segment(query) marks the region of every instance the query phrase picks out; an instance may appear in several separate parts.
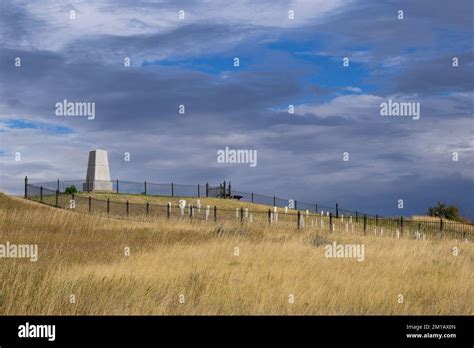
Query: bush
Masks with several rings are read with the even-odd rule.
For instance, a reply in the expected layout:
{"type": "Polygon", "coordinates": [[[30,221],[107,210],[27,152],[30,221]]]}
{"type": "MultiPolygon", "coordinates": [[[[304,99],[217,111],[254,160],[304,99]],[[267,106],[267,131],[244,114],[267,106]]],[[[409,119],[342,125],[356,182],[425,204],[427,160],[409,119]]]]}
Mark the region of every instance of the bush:
{"type": "Polygon", "coordinates": [[[439,203],[434,207],[428,208],[427,214],[430,216],[443,218],[451,220],[462,221],[464,220],[460,215],[458,206],[452,205],[447,205],[441,202],[437,202],[439,203]]]}
{"type": "Polygon", "coordinates": [[[72,185],[65,188],[65,193],[70,194],[74,194],[78,192],[78,191],[75,185],[72,185]]]}

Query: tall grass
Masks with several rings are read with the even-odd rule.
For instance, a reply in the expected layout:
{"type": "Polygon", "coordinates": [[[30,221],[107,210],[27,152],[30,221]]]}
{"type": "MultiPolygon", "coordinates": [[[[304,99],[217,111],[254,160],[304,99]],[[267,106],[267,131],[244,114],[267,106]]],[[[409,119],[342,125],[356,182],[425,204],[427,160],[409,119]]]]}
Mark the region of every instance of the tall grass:
{"type": "Polygon", "coordinates": [[[39,259],[36,263],[25,259],[0,259],[0,313],[8,315],[23,314],[189,314],[193,315],[212,314],[473,314],[474,282],[472,269],[474,250],[472,243],[441,239],[416,240],[371,234],[363,235],[359,230],[347,233],[341,228],[334,232],[311,227],[308,222],[304,229],[297,230],[296,226],[256,224],[222,223],[216,224],[204,221],[173,220],[159,219],[136,221],[109,218],[57,209],[0,194],[0,243],[38,244],[39,259]],[[366,247],[364,262],[349,258],[325,258],[324,247],[334,241],[339,243],[362,244],[366,247]],[[458,257],[452,254],[456,245],[460,251],[458,257]],[[289,295],[294,295],[294,302],[290,304],[289,295]],[[71,295],[75,295],[75,303],[71,303],[71,295]],[[128,247],[130,256],[124,254],[128,247]]]}

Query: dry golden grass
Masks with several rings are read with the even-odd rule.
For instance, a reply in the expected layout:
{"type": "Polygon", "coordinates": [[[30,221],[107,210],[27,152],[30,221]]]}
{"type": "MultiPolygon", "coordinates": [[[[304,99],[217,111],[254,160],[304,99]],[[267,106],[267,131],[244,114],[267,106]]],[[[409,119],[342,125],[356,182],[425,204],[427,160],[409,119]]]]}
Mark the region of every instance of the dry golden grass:
{"type": "Polygon", "coordinates": [[[0,243],[39,244],[39,259],[36,263],[25,259],[0,259],[0,313],[8,315],[21,314],[189,314],[193,315],[208,314],[473,314],[474,282],[472,270],[474,249],[471,243],[442,239],[427,240],[395,239],[389,236],[362,235],[360,231],[345,233],[341,227],[334,232],[309,227],[299,230],[291,226],[279,225],[223,223],[155,220],[133,221],[108,218],[51,208],[17,198],[0,195],[0,243]],[[333,241],[340,243],[359,243],[365,245],[365,260],[324,258],[324,245],[333,241]],[[460,256],[453,256],[453,246],[460,248],[460,256]],[[398,294],[404,295],[404,303],[398,303],[398,294]],[[124,254],[124,247],[130,248],[130,257],[124,254]],[[294,294],[294,304],[288,301],[289,294],[294,294]],[[70,294],[75,294],[76,302],[70,303],[70,294]],[[180,294],[184,295],[184,303],[180,303],[180,294]],[[233,255],[237,246],[240,256],[233,255]]]}
{"type": "Polygon", "coordinates": [[[187,205],[190,204],[197,205],[197,200],[200,200],[202,207],[209,205],[212,207],[216,206],[220,209],[226,209],[247,208],[252,211],[267,212],[270,207],[265,205],[257,204],[241,201],[234,199],[230,199],[208,198],[204,197],[200,198],[192,197],[178,197],[141,195],[137,194],[128,194],[100,193],[92,192],[90,193],[85,192],[83,193],[78,193],[77,196],[86,197],[90,196],[97,199],[106,200],[108,197],[111,201],[124,203],[128,201],[135,204],[146,204],[147,201],[151,204],[158,204],[164,206],[169,202],[174,206],[178,205],[179,200],[183,199],[186,200],[187,205]]]}

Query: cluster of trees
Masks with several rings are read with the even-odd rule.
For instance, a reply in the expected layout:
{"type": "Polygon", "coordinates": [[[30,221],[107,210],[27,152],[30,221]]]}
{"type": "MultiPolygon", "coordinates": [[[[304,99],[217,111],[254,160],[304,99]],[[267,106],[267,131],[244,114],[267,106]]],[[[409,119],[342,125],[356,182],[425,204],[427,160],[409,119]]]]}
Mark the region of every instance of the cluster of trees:
{"type": "Polygon", "coordinates": [[[428,208],[427,213],[427,215],[434,217],[438,217],[451,220],[463,222],[468,222],[468,219],[465,218],[460,215],[459,209],[457,206],[453,205],[448,205],[444,203],[440,202],[436,205],[436,206],[428,208]]]}

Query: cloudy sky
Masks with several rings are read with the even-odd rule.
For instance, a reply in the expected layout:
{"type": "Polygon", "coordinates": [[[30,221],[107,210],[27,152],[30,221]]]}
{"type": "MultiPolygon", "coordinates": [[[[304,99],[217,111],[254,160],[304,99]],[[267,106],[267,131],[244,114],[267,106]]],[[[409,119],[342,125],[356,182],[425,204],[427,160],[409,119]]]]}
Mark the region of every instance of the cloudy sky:
{"type": "Polygon", "coordinates": [[[34,182],[85,178],[89,150],[99,148],[108,150],[112,177],[134,181],[194,183],[232,181],[234,189],[297,199],[332,206],[336,201],[345,208],[383,215],[409,215],[423,213],[439,200],[460,205],[462,213],[474,219],[474,165],[473,104],[474,62],[472,1],[410,0],[395,1],[319,0],[201,1],[101,0],[97,1],[1,0],[0,5],[0,137],[1,191],[20,194],[25,174],[34,182]],[[96,118],[56,116],[55,104],[64,100],[95,103],[96,118]],[[225,148],[258,150],[258,165],[217,163],[217,151],[225,148]],[[420,104],[420,117],[381,117],[379,104],[390,100],[420,104]],[[397,209],[398,199],[404,199],[404,210],[397,209]],[[179,114],[179,105],[185,105],[185,115],[179,114]],[[130,152],[130,162],[124,160],[124,152],[130,152]],[[288,105],[294,105],[295,113],[288,113],[288,105]],[[349,66],[343,67],[344,57],[349,58],[349,66]],[[234,58],[239,58],[240,66],[234,66],[234,58]],[[458,153],[458,161],[453,161],[453,152],[458,153]],[[350,156],[348,161],[342,160],[345,152],[350,156]],[[460,63],[453,67],[453,56],[460,63]],[[128,56],[131,66],[123,64],[128,56]]]}

